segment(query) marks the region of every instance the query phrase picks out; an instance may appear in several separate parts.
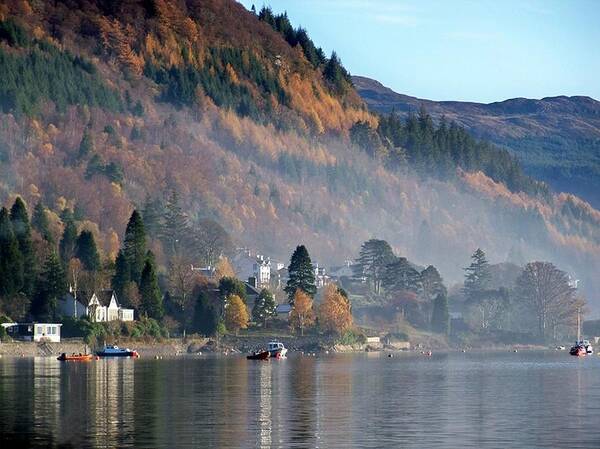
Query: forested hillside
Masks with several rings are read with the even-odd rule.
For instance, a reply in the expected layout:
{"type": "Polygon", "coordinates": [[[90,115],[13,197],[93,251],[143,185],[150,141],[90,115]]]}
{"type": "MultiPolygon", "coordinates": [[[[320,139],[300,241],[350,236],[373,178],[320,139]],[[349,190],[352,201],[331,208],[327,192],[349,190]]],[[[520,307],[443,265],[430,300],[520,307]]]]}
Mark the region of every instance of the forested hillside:
{"type": "Polygon", "coordinates": [[[458,123],[475,136],[486,139],[508,149],[519,158],[528,174],[549,184],[554,190],[571,192],[585,199],[596,208],[600,206],[600,102],[588,97],[550,97],[539,100],[519,98],[488,104],[453,101],[434,101],[421,99],[397,93],[374,80],[356,75],[353,80],[358,91],[372,111],[388,114],[393,112],[400,117],[404,118],[424,107],[437,123],[441,118],[458,123]]]}
{"type": "MultiPolygon", "coordinates": [[[[287,17],[275,16],[267,9],[254,14],[231,0],[125,1],[78,0],[46,2],[0,0],[0,203],[10,208],[16,196],[21,195],[31,216],[36,208],[48,223],[45,227],[33,226],[38,245],[58,246],[67,226],[90,231],[97,242],[100,260],[111,267],[122,245],[126,226],[134,207],[142,212],[158,267],[164,267],[177,244],[196,248],[197,236],[222,228],[234,245],[249,245],[284,261],[299,242],[305,243],[314,259],[326,265],[355,257],[356,248],[371,236],[388,240],[398,253],[425,265],[434,263],[449,281],[461,278],[464,265],[475,248],[483,247],[492,261],[541,259],[551,261],[579,278],[591,302],[600,287],[596,274],[600,268],[600,213],[573,195],[551,193],[545,185],[525,175],[518,162],[505,151],[477,140],[455,123],[435,124],[425,111],[406,120],[380,119],[366,109],[337,55],[324,55],[303,29],[293,28],[287,17]],[[176,221],[185,214],[186,224],[176,221]]],[[[195,266],[215,261],[206,239],[192,255],[195,266]]]]}

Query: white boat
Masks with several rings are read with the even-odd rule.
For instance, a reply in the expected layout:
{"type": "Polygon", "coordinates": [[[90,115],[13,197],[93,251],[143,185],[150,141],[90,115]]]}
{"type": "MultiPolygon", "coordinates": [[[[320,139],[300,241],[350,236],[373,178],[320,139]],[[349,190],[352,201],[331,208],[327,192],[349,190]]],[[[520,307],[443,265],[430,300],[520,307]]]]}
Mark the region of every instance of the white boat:
{"type": "Polygon", "coordinates": [[[286,356],[288,350],[287,349],[283,344],[283,343],[276,341],[271,341],[268,345],[268,351],[270,355],[270,357],[278,358],[282,358],[286,356]]]}

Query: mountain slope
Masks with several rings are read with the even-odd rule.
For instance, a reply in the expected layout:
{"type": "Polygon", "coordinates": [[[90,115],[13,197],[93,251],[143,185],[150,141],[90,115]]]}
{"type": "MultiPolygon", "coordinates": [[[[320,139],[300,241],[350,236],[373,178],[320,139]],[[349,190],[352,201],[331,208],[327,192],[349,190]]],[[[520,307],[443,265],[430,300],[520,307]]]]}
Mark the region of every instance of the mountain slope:
{"type": "MultiPolygon", "coordinates": [[[[314,260],[327,264],[354,257],[361,243],[372,236],[387,239],[399,253],[422,265],[435,264],[449,282],[460,280],[473,249],[483,247],[492,261],[502,261],[519,252],[524,258],[549,260],[578,277],[591,299],[600,288],[600,213],[576,197],[562,193],[544,198],[510,190],[481,172],[457,170],[451,180],[418,175],[409,167],[391,169],[352,144],[349,136],[356,122],[376,127],[379,119],[368,111],[353,88],[333,89],[325,76],[325,68],[312,64],[298,46],[292,47],[281,34],[233,1],[96,1],[18,2],[0,0],[0,52],[3,58],[0,91],[0,203],[9,205],[16,194],[24,196],[30,211],[40,200],[50,208],[51,229],[57,242],[64,226],[60,215],[68,208],[75,210],[79,226],[95,232],[104,260],[113,261],[132,208],[144,209],[150,200],[160,206],[174,189],[193,224],[209,219],[219,221],[238,245],[248,245],[285,262],[298,242],[305,242],[314,260]]],[[[159,239],[153,242],[159,265],[166,262],[159,239]]]]}
{"type": "Polygon", "coordinates": [[[353,81],[356,88],[371,110],[382,113],[395,112],[402,116],[418,111],[423,105],[434,118],[439,119],[443,116],[462,125],[475,135],[506,147],[513,151],[523,163],[528,173],[548,183],[558,191],[569,191],[582,197],[600,208],[600,102],[588,97],[550,97],[537,100],[518,98],[487,104],[467,102],[425,100],[397,93],[374,80],[354,75],[353,81]]]}

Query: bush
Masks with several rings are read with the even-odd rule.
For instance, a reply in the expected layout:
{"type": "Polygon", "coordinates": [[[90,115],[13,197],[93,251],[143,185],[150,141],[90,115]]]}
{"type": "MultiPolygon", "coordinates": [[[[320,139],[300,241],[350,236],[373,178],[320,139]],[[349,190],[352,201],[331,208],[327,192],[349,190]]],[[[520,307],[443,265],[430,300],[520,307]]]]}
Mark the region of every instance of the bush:
{"type": "Polygon", "coordinates": [[[343,334],[336,340],[336,344],[345,345],[366,344],[366,338],[365,334],[360,331],[353,329],[347,331],[343,334]]]}

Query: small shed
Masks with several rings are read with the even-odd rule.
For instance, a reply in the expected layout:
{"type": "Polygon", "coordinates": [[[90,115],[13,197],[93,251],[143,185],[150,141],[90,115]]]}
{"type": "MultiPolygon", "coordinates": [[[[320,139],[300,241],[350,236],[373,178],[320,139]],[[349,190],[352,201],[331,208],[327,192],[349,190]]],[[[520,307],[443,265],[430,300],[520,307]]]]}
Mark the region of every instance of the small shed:
{"type": "Polygon", "coordinates": [[[16,340],[40,342],[60,342],[60,329],[63,324],[57,323],[2,323],[2,325],[6,330],[8,335],[12,338],[16,340]]]}
{"type": "Polygon", "coordinates": [[[289,316],[292,310],[292,306],[289,304],[278,304],[276,308],[276,314],[277,318],[284,321],[288,321],[289,320],[289,316]]]}

